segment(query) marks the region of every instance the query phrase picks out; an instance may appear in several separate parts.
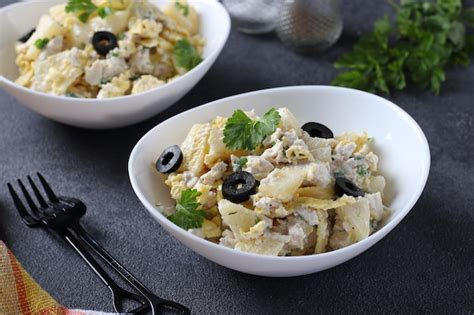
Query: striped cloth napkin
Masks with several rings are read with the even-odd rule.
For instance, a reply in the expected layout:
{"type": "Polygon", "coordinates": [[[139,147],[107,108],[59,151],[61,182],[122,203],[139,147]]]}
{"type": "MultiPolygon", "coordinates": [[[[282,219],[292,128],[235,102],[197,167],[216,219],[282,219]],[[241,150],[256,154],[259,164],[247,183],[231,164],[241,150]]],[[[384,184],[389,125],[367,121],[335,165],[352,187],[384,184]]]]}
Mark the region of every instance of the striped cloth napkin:
{"type": "Polygon", "coordinates": [[[68,309],[64,307],[57,302],[35,282],[33,278],[28,274],[2,241],[0,241],[0,314],[34,314],[51,315],[55,314],[68,315],[86,315],[113,314],[100,312],[68,309]]]}

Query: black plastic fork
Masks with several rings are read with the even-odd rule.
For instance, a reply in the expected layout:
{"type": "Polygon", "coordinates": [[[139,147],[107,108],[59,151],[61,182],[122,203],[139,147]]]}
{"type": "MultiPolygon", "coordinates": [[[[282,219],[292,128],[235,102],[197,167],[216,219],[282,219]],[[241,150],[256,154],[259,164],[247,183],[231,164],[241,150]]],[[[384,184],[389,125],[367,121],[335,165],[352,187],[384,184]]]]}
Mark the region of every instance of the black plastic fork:
{"type": "Polygon", "coordinates": [[[30,215],[10,183],[8,187],[16,207],[22,219],[27,226],[32,227],[43,226],[54,230],[66,240],[81,256],[93,270],[110,289],[114,298],[114,308],[118,313],[124,299],[139,301],[142,305],[130,312],[141,313],[151,310],[152,314],[159,314],[166,310],[178,311],[183,314],[190,314],[190,309],[178,303],[160,298],[147,288],[84,230],[80,224],[80,220],[87,210],[85,204],[77,198],[58,197],[41,174],[37,173],[40,182],[47,196],[46,201],[29,175],[27,179],[36,197],[39,206],[34,202],[22,182],[18,180],[19,185],[33,215],[30,215]],[[97,263],[82,245],[83,241],[140,293],[140,296],[120,288],[97,263]]]}

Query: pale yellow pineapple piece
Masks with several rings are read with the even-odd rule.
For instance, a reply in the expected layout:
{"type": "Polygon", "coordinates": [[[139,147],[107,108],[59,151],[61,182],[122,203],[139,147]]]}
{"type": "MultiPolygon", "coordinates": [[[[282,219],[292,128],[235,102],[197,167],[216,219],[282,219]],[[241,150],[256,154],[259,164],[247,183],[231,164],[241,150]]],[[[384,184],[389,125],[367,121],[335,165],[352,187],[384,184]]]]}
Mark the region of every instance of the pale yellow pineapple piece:
{"type": "Polygon", "coordinates": [[[309,197],[319,199],[330,199],[332,200],[335,194],[334,187],[335,186],[329,185],[325,187],[314,186],[302,187],[297,189],[296,193],[298,197],[309,197]]]}
{"type": "Polygon", "coordinates": [[[262,239],[252,240],[245,240],[237,242],[235,246],[235,249],[246,252],[264,255],[277,256],[283,248],[286,243],[279,241],[267,238],[262,239]]]}
{"type": "Polygon", "coordinates": [[[258,190],[258,194],[262,196],[266,196],[286,202],[292,200],[296,192],[303,182],[306,176],[306,172],[299,168],[293,167],[286,167],[279,169],[274,169],[267,177],[262,180],[258,190]]]}
{"type": "Polygon", "coordinates": [[[344,195],[344,196],[335,200],[318,199],[309,197],[300,197],[296,198],[291,202],[286,205],[287,211],[291,213],[297,209],[303,207],[320,210],[326,210],[338,208],[344,206],[348,204],[352,204],[356,202],[355,198],[350,196],[344,195]]]}
{"type": "Polygon", "coordinates": [[[203,221],[202,230],[205,238],[216,238],[221,236],[222,235],[220,218],[217,216],[212,219],[213,220],[208,220],[206,219],[203,221]]]}
{"type": "Polygon", "coordinates": [[[366,132],[359,133],[351,132],[347,132],[349,133],[344,133],[340,135],[335,137],[336,140],[343,143],[347,143],[354,142],[357,146],[355,150],[354,149],[355,154],[365,148],[364,147],[368,142],[368,136],[366,132]]]}
{"type": "Polygon", "coordinates": [[[251,227],[252,227],[256,224],[257,216],[254,211],[244,207],[243,205],[233,203],[225,199],[221,199],[218,204],[218,208],[223,222],[224,223],[229,226],[229,227],[234,234],[236,238],[240,237],[241,233],[249,231],[251,227]]]}
{"type": "Polygon", "coordinates": [[[202,175],[204,166],[204,158],[208,151],[209,147],[208,143],[208,139],[211,127],[209,123],[203,124],[196,124],[192,127],[183,143],[182,142],[181,148],[183,155],[183,162],[181,167],[179,171],[189,170],[191,172],[195,175],[198,176],[202,175]]]}
{"type": "Polygon", "coordinates": [[[328,221],[328,215],[327,211],[320,210],[316,210],[316,213],[318,217],[317,233],[317,237],[315,249],[315,253],[317,254],[322,253],[326,251],[326,247],[328,243],[329,239],[329,233],[330,231],[328,221]]]}

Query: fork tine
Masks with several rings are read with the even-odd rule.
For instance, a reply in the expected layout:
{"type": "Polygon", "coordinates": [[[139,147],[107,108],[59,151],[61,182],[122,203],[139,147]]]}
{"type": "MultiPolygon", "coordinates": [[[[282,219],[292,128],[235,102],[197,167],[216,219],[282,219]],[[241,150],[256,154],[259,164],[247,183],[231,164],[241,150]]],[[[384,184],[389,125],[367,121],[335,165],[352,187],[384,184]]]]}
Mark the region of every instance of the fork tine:
{"type": "Polygon", "coordinates": [[[46,202],[35,184],[29,175],[27,178],[39,203],[41,207],[47,208],[46,207],[48,206],[46,202]]]}
{"type": "Polygon", "coordinates": [[[29,215],[25,207],[10,183],[7,184],[11,196],[19,214],[24,223],[28,226],[37,226],[39,222],[36,219],[29,215]]]}
{"type": "Polygon", "coordinates": [[[56,195],[50,186],[45,179],[41,174],[42,173],[37,172],[37,175],[40,181],[40,182],[44,189],[48,197],[51,202],[57,202],[59,201],[56,195]]]}
{"type": "Polygon", "coordinates": [[[26,200],[28,205],[35,216],[36,215],[38,218],[40,215],[40,211],[35,203],[31,197],[29,193],[20,179],[17,179],[18,183],[26,200]]]}

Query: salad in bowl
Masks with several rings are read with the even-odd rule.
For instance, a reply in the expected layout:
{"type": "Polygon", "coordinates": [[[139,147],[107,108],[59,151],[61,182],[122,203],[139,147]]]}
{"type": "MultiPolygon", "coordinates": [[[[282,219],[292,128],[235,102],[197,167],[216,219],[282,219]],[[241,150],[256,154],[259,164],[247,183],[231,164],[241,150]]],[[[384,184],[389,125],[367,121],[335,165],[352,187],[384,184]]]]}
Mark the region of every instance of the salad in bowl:
{"type": "Polygon", "coordinates": [[[373,233],[389,212],[383,201],[385,184],[385,179],[378,171],[378,157],[373,151],[374,140],[364,132],[348,132],[335,136],[329,128],[318,122],[305,122],[302,127],[288,108],[271,108],[260,118],[252,111],[237,110],[229,117],[215,117],[212,121],[193,125],[182,144],[170,146],[163,151],[156,162],[156,171],[163,174],[163,179],[170,189],[170,194],[177,206],[164,208],[164,213],[170,221],[191,233],[219,245],[249,253],[274,256],[296,256],[318,254],[339,249],[361,241],[373,233]]]}
{"type": "Polygon", "coordinates": [[[16,83],[33,90],[59,96],[102,99],[140,93],[160,86],[182,75],[200,63],[205,40],[200,34],[200,17],[196,10],[185,0],[172,0],[160,9],[147,0],[70,0],[66,3],[52,6],[47,14],[43,15],[35,28],[20,38],[16,44],[16,63],[19,73],[16,83]]]}

